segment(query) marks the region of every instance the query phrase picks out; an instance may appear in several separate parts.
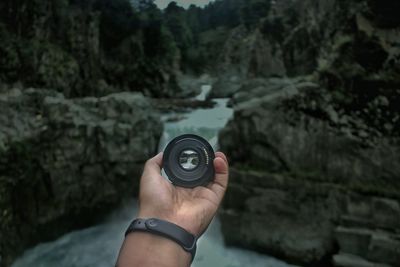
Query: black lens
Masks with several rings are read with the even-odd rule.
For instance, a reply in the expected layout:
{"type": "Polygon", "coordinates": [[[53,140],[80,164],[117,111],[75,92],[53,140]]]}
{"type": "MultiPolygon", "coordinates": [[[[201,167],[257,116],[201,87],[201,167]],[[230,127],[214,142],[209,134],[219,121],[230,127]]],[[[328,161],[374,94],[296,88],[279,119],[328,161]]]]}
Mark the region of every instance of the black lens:
{"type": "Polygon", "coordinates": [[[169,143],[165,149],[163,159],[163,168],[169,179],[173,184],[177,186],[193,188],[193,187],[205,185],[214,179],[214,172],[213,161],[215,156],[212,147],[206,140],[199,136],[186,134],[175,138],[169,143]]]}

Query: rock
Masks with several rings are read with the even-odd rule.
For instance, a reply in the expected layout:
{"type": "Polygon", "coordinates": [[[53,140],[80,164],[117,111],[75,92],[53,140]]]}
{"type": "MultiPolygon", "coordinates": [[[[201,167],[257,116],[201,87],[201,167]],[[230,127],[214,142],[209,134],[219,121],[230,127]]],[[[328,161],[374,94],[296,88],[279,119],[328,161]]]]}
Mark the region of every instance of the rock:
{"type": "Polygon", "coordinates": [[[243,170],[237,167],[232,167],[230,175],[230,184],[223,205],[224,209],[221,215],[222,229],[226,244],[254,249],[260,252],[278,257],[297,264],[307,264],[321,261],[325,256],[335,252],[335,244],[332,235],[332,227],[339,214],[343,195],[340,191],[321,184],[314,184],[293,179],[281,175],[249,170],[243,170]]]}
{"type": "Polygon", "coordinates": [[[176,95],[173,97],[193,97],[198,95],[202,92],[201,91],[203,85],[212,85],[214,80],[215,79],[207,74],[204,74],[198,77],[194,77],[187,75],[180,74],[178,77],[178,83],[181,88],[182,88],[182,92],[180,95],[176,95]]]}
{"type": "Polygon", "coordinates": [[[240,107],[241,103],[248,104],[252,101],[275,102],[280,99],[286,99],[293,95],[297,95],[301,92],[303,93],[308,91],[319,87],[319,85],[312,82],[306,77],[299,77],[295,79],[275,78],[263,79],[265,78],[250,79],[245,81],[232,97],[230,101],[230,105],[236,105],[240,107]]]}
{"type": "Polygon", "coordinates": [[[372,261],[377,262],[385,263],[394,266],[400,266],[400,235],[394,236],[389,235],[383,232],[379,232],[374,234],[370,243],[369,249],[369,253],[364,257],[372,261]]]}
{"type": "Polygon", "coordinates": [[[377,145],[364,147],[359,139],[343,135],[331,125],[332,119],[319,119],[300,112],[289,105],[291,101],[316,90],[318,84],[300,79],[265,79],[247,83],[256,86],[252,89],[245,87],[233,96],[234,117],[219,134],[220,149],[228,155],[232,167],[230,185],[223,204],[222,227],[225,239],[228,244],[242,246],[280,257],[299,264],[321,263],[336,252],[336,243],[343,253],[357,254],[367,260],[392,265],[396,254],[384,247],[382,254],[376,258],[369,258],[371,239],[382,230],[388,231],[390,236],[400,230],[398,208],[400,196],[395,188],[399,188],[400,166],[397,160],[400,156],[400,149],[396,144],[397,139],[382,137],[377,145]],[[350,229],[341,224],[352,225],[350,229]]]}
{"type": "Polygon", "coordinates": [[[359,228],[350,228],[338,227],[335,231],[335,235],[339,243],[340,250],[343,252],[364,257],[368,254],[369,246],[372,236],[373,232],[365,229],[359,228]]]}
{"type": "Polygon", "coordinates": [[[125,198],[132,195],[137,189],[143,163],[156,152],[162,131],[162,126],[159,116],[152,108],[150,102],[139,93],[119,93],[100,98],[65,99],[62,95],[50,91],[35,89],[22,91],[13,91],[0,97],[0,207],[2,211],[0,222],[0,241],[2,264],[6,267],[22,250],[39,242],[50,240],[70,230],[91,225],[117,205],[125,198]]]}
{"type": "Polygon", "coordinates": [[[230,104],[234,109],[234,117],[219,135],[220,147],[229,157],[232,168],[230,185],[223,206],[222,227],[226,243],[254,249],[302,264],[326,266],[324,260],[341,251],[335,261],[338,266],[361,266],[398,265],[397,235],[400,230],[399,220],[400,157],[399,90],[400,56],[399,19],[394,14],[399,1],[377,1],[373,0],[345,1],[333,0],[316,2],[311,0],[273,1],[271,9],[256,27],[246,29],[242,26],[233,29],[220,58],[219,79],[214,86],[213,95],[232,98],[230,104]],[[378,240],[374,254],[371,249],[374,238],[378,240]],[[383,231],[385,238],[377,238],[383,231]],[[258,61],[253,61],[253,55],[257,55],[258,61]]]}
{"type": "Polygon", "coordinates": [[[374,222],[374,224],[380,228],[390,230],[400,229],[400,202],[392,200],[383,198],[372,198],[372,212],[371,217],[374,222]]]}
{"type": "MultiPolygon", "coordinates": [[[[380,197],[362,197],[352,196],[347,200],[346,209],[346,213],[348,217],[352,218],[354,224],[356,222],[353,220],[359,220],[364,221],[364,224],[376,227],[390,231],[394,231],[400,228],[400,216],[399,201],[380,197]]],[[[363,224],[362,223],[355,226],[359,226],[363,224]]]]}
{"type": "MultiPolygon", "coordinates": [[[[229,152],[232,163],[250,163],[254,166],[259,166],[267,170],[300,170],[304,173],[313,172],[326,174],[332,182],[343,182],[348,185],[351,181],[375,181],[376,177],[382,177],[382,183],[397,184],[399,180],[395,178],[400,172],[400,167],[395,159],[399,152],[399,147],[389,145],[389,140],[382,140],[381,144],[373,148],[361,149],[358,142],[340,135],[335,130],[329,128],[329,123],[306,116],[296,115],[292,119],[290,111],[286,111],[279,103],[284,103],[285,99],[296,98],[295,94],[290,93],[292,89],[288,91],[283,88],[275,93],[268,94],[263,97],[259,96],[250,100],[239,103],[235,106],[234,120],[230,121],[220,135],[221,146],[229,152]],[[271,153],[258,153],[254,150],[260,151],[260,145],[271,153]],[[266,165],[273,157],[278,164],[266,165]],[[388,167],[388,173],[380,171],[382,166],[388,167]],[[356,150],[357,154],[349,154],[348,150],[356,150]],[[392,156],[387,155],[387,151],[392,151],[392,156]],[[352,180],[346,179],[349,175],[353,176],[352,180]],[[384,160],[381,155],[386,155],[384,160]],[[238,143],[244,144],[238,147],[238,143]],[[326,151],[331,151],[327,155],[326,151]],[[365,155],[366,159],[361,155],[365,155]]],[[[293,82],[294,91],[299,90],[293,82]]]]}
{"type": "Polygon", "coordinates": [[[173,111],[178,112],[184,112],[192,109],[199,108],[210,108],[214,107],[215,103],[215,102],[211,100],[207,100],[203,101],[201,100],[187,99],[172,99],[152,98],[151,101],[154,108],[159,110],[160,111],[165,112],[169,112],[173,111]]]}
{"type": "Polygon", "coordinates": [[[369,218],[365,218],[352,215],[343,215],[341,216],[340,225],[344,227],[357,228],[357,227],[365,229],[366,228],[373,228],[374,226],[373,222],[369,218]]]}
{"type": "Polygon", "coordinates": [[[218,73],[218,79],[213,85],[213,89],[210,95],[210,98],[230,97],[237,91],[245,80],[258,77],[285,76],[285,69],[282,60],[281,51],[279,47],[267,40],[259,30],[252,32],[248,32],[244,26],[240,26],[232,31],[230,37],[226,40],[224,48],[220,57],[217,73],[218,73]]]}
{"type": "Polygon", "coordinates": [[[209,95],[208,96],[209,100],[211,98],[224,98],[231,97],[234,93],[238,91],[241,86],[242,80],[243,79],[236,75],[232,75],[226,74],[224,76],[220,75],[219,76],[218,80],[212,85],[212,89],[209,95]]]}
{"type": "Polygon", "coordinates": [[[341,225],[335,231],[335,236],[339,244],[340,252],[359,256],[369,261],[396,266],[398,266],[400,255],[400,244],[398,232],[400,228],[399,221],[399,201],[380,197],[365,197],[353,195],[348,198],[345,211],[346,215],[342,216],[341,225]]]}
{"type": "Polygon", "coordinates": [[[334,262],[334,266],[339,267],[390,267],[389,265],[381,264],[374,263],[366,260],[360,257],[349,254],[339,254],[334,256],[333,260],[334,262]]]}
{"type": "Polygon", "coordinates": [[[313,74],[317,77],[316,82],[322,86],[324,90],[316,90],[311,94],[306,94],[303,100],[309,114],[318,117],[325,117],[338,126],[343,126],[341,117],[347,115],[367,126],[368,130],[358,129],[351,134],[362,139],[366,142],[372,143],[383,134],[400,135],[400,125],[398,120],[393,125],[393,120],[399,115],[395,103],[400,102],[399,81],[400,51],[398,47],[400,43],[398,32],[400,25],[393,12],[399,4],[393,0],[381,2],[373,0],[351,1],[346,2],[333,0],[318,4],[314,1],[281,1],[273,3],[270,10],[256,27],[246,28],[242,25],[233,29],[220,56],[219,78],[214,86],[212,96],[229,97],[238,92],[248,79],[280,77],[295,77],[313,74]],[[371,102],[380,102],[380,107],[371,107],[371,102]],[[310,109],[311,102],[317,103],[310,109]]]}

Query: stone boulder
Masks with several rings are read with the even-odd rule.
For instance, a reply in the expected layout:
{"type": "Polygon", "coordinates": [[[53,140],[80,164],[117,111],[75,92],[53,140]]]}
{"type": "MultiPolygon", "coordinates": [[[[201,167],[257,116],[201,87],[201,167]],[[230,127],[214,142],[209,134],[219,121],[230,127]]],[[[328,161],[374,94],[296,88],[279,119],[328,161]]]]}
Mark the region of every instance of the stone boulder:
{"type": "Polygon", "coordinates": [[[70,230],[87,226],[96,222],[125,198],[133,195],[137,188],[143,163],[156,152],[163,127],[157,114],[153,109],[150,102],[139,93],[119,93],[100,98],[66,99],[60,94],[44,90],[30,89],[25,91],[12,90],[6,95],[0,95],[0,202],[1,212],[0,227],[0,255],[2,259],[2,266],[7,266],[13,258],[26,248],[40,242],[52,239],[70,230]]]}
{"type": "MultiPolygon", "coordinates": [[[[219,140],[221,148],[229,157],[232,166],[230,184],[223,206],[222,219],[222,229],[227,244],[242,246],[277,256],[298,264],[324,266],[330,263],[331,256],[338,252],[357,256],[369,262],[395,266],[400,254],[398,247],[398,233],[400,229],[400,195],[397,189],[400,188],[400,148],[397,138],[382,137],[373,144],[365,143],[362,138],[344,133],[335,127],[332,121],[333,115],[319,118],[305,113],[287,104],[303,95],[309,96],[320,86],[310,78],[305,77],[294,79],[274,79],[249,81],[242,89],[233,96],[234,117],[220,133],[219,140]]],[[[333,113],[329,106],[325,108],[326,114],[333,113]]]]}
{"type": "Polygon", "coordinates": [[[286,74],[280,48],[277,47],[267,39],[263,35],[259,29],[252,32],[245,29],[244,25],[232,30],[232,31],[223,48],[219,60],[218,78],[213,85],[213,89],[209,97],[213,98],[230,97],[237,91],[246,79],[257,77],[284,76],[286,74]]]}

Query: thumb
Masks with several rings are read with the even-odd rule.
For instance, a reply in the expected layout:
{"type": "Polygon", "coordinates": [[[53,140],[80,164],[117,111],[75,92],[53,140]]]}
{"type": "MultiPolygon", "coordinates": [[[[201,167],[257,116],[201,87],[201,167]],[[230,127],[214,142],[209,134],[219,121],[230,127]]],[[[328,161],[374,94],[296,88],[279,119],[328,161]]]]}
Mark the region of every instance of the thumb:
{"type": "Polygon", "coordinates": [[[224,195],[228,185],[229,173],[229,168],[227,159],[225,155],[221,152],[217,152],[216,154],[216,158],[214,159],[215,177],[214,181],[209,185],[209,189],[211,189],[218,197],[221,202],[224,195]]]}
{"type": "Polygon", "coordinates": [[[163,154],[161,151],[160,153],[155,156],[152,158],[146,161],[144,168],[142,177],[147,176],[153,176],[160,175],[162,166],[163,154]]]}

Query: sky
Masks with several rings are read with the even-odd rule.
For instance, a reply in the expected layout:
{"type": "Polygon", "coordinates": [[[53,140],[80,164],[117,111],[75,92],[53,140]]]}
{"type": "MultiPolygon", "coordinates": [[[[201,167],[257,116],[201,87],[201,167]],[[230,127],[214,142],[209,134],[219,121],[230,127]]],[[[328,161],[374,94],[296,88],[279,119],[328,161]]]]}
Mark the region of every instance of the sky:
{"type": "MultiPolygon", "coordinates": [[[[185,8],[187,8],[192,4],[202,7],[206,5],[213,0],[175,0],[178,4],[179,5],[185,8]]],[[[162,9],[168,6],[169,3],[173,1],[174,0],[156,0],[155,2],[160,9],[162,9]]]]}

